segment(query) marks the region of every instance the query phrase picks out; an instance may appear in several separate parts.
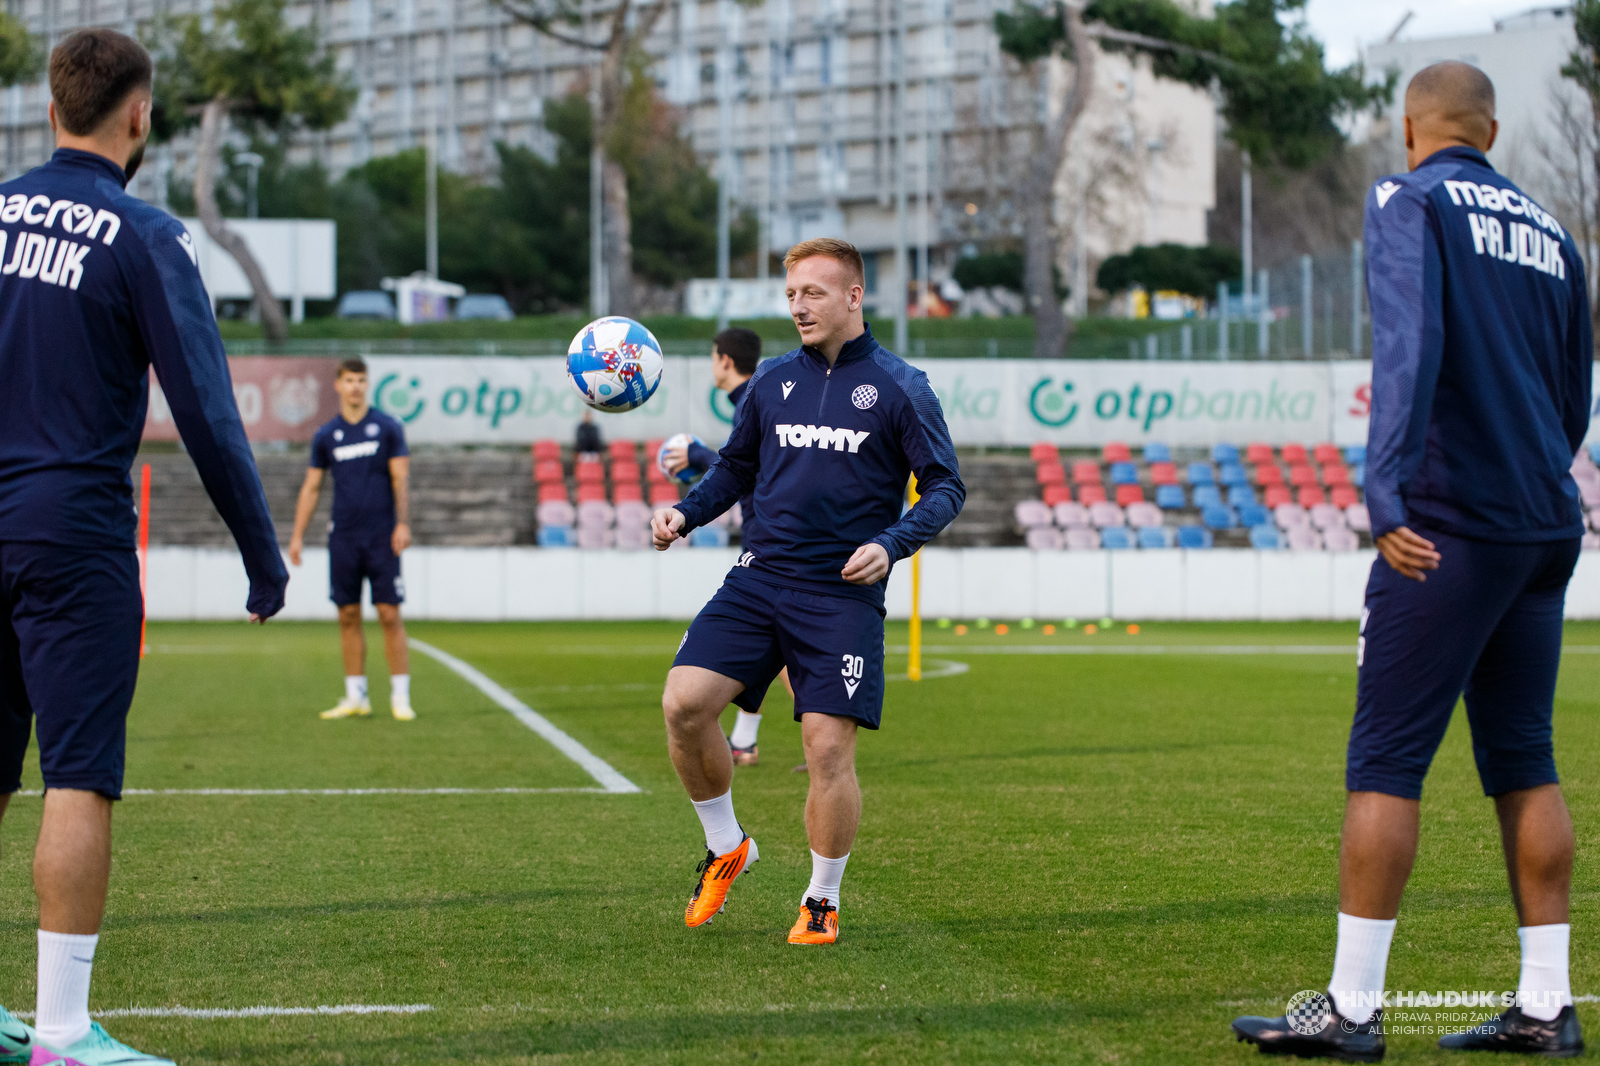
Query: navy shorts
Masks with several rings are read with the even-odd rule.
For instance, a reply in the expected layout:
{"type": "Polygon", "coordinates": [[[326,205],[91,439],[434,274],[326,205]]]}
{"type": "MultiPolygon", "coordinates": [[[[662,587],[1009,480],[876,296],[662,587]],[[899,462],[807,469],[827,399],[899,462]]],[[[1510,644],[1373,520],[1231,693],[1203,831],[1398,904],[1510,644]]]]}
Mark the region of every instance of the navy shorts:
{"type": "Polygon", "coordinates": [[[1458,699],[1464,694],[1476,765],[1485,794],[1491,796],[1557,782],[1552,743],[1553,700],[1560,658],[1565,592],[1581,547],[1578,539],[1532,544],[1489,543],[1418,529],[1441,553],[1440,565],[1420,583],[1398,574],[1380,555],[1369,576],[1358,647],[1358,701],[1347,757],[1346,788],[1418,800],[1432,759],[1445,734],[1458,699]]]}
{"type": "Polygon", "coordinates": [[[41,770],[45,787],[94,791],[113,799],[120,799],[125,763],[126,720],[136,686],[144,608],[136,553],[132,550],[82,549],[31,543],[0,543],[0,794],[18,790],[32,723],[36,718],[41,770]]]}
{"type": "Polygon", "coordinates": [[[371,582],[371,603],[400,605],[404,599],[404,587],[400,559],[393,551],[391,532],[342,534],[335,532],[329,536],[330,598],[339,607],[360,604],[363,578],[371,582]]]}
{"type": "Polygon", "coordinates": [[[811,711],[850,718],[869,729],[879,728],[883,697],[884,612],[862,600],[793,590],[773,585],[735,569],[696,617],[683,639],[673,665],[701,667],[742,682],[746,687],[733,701],[747,712],[759,711],[770,683],[786,665],[794,692],[794,718],[811,711]]]}

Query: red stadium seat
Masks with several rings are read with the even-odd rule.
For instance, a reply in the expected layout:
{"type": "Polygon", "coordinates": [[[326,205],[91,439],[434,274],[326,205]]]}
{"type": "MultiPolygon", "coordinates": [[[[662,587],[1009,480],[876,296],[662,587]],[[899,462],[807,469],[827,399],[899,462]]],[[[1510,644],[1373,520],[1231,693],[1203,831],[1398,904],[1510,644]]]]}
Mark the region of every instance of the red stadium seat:
{"type": "Polygon", "coordinates": [[[1064,469],[1059,462],[1045,462],[1037,465],[1036,476],[1038,483],[1042,485],[1064,483],[1066,479],[1064,469]]]}
{"type": "Polygon", "coordinates": [[[609,455],[614,462],[619,461],[631,462],[637,459],[636,442],[629,440],[614,440],[609,447],[609,455]]]}
{"type": "Polygon", "coordinates": [[[539,487],[538,502],[543,503],[553,501],[568,502],[568,495],[564,484],[544,484],[539,487]]]}
{"type": "Polygon", "coordinates": [[[1323,481],[1329,486],[1350,485],[1349,471],[1341,460],[1323,465],[1322,472],[1323,481]]]}
{"type": "Polygon", "coordinates": [[[1326,502],[1324,491],[1315,484],[1302,486],[1299,490],[1298,501],[1302,507],[1309,508],[1326,502]]]}
{"type": "Polygon", "coordinates": [[[1304,465],[1307,461],[1307,452],[1302,444],[1285,444],[1282,448],[1281,452],[1283,460],[1290,465],[1304,465]]]}
{"type": "Polygon", "coordinates": [[[1101,483],[1101,473],[1099,464],[1091,460],[1082,460],[1073,463],[1072,470],[1072,478],[1073,482],[1080,485],[1085,483],[1096,484],[1101,483]]]}
{"type": "Polygon", "coordinates": [[[1290,484],[1298,487],[1305,486],[1315,486],[1319,484],[1317,474],[1314,468],[1307,464],[1301,464],[1291,466],[1289,480],[1290,484]]]}
{"type": "Polygon", "coordinates": [[[1106,502],[1106,493],[1104,487],[1096,482],[1089,484],[1081,484],[1078,489],[1078,502],[1088,505],[1099,502],[1106,502]]]}
{"type": "Polygon", "coordinates": [[[613,502],[617,503],[642,501],[644,497],[641,487],[637,479],[615,483],[613,487],[613,502]]]}
{"type": "Polygon", "coordinates": [[[647,481],[652,484],[663,483],[668,483],[670,479],[653,460],[645,466],[645,473],[647,481]]]}
{"type": "Polygon", "coordinates": [[[1030,459],[1036,463],[1051,461],[1059,461],[1059,452],[1057,446],[1049,442],[1037,442],[1030,449],[1030,459]]]}
{"type": "Polygon", "coordinates": [[[535,441],[532,447],[532,456],[535,461],[552,460],[560,461],[561,455],[561,447],[558,441],[549,439],[535,441]]]}
{"type": "Polygon", "coordinates": [[[1257,465],[1274,462],[1273,446],[1259,442],[1249,444],[1246,450],[1245,461],[1250,464],[1257,465]]]}
{"type": "Polygon", "coordinates": [[[540,485],[564,482],[565,476],[561,462],[557,460],[540,460],[535,462],[534,471],[534,481],[540,485]]]}
{"type": "Polygon", "coordinates": [[[637,485],[640,480],[641,474],[639,466],[635,461],[614,461],[610,471],[611,479],[614,483],[631,482],[637,485]]]}
{"type": "Polygon", "coordinates": [[[1331,443],[1319,443],[1313,450],[1313,455],[1316,462],[1324,465],[1342,460],[1342,452],[1339,447],[1331,443]]]}
{"type": "Polygon", "coordinates": [[[1271,509],[1283,504],[1292,502],[1291,490],[1285,485],[1279,484],[1266,486],[1264,490],[1264,504],[1267,508],[1271,509]]]}
{"type": "Polygon", "coordinates": [[[604,483],[604,469],[601,463],[597,461],[582,461],[575,464],[575,476],[580,486],[590,483],[604,483]]]}
{"type": "Polygon", "coordinates": [[[680,500],[677,489],[672,484],[660,484],[651,486],[649,501],[653,507],[675,506],[680,500]]]}
{"type": "Polygon", "coordinates": [[[1284,484],[1284,478],[1280,467],[1274,461],[1269,461],[1258,464],[1255,468],[1254,474],[1256,483],[1262,486],[1275,485],[1280,485],[1284,484]]]}
{"type": "Polygon", "coordinates": [[[605,501],[606,497],[604,485],[598,482],[583,482],[578,485],[577,494],[577,500],[579,504],[592,501],[605,501]]]}
{"type": "Polygon", "coordinates": [[[1043,486],[1042,496],[1045,503],[1053,508],[1057,504],[1071,501],[1071,490],[1064,484],[1053,484],[1043,486]]]}
{"type": "Polygon", "coordinates": [[[1122,484],[1115,487],[1115,502],[1120,506],[1126,507],[1131,503],[1146,502],[1143,487],[1136,484],[1122,484]]]}
{"type": "Polygon", "coordinates": [[[1152,462],[1149,466],[1150,476],[1153,484],[1157,485],[1170,484],[1180,484],[1176,464],[1172,462],[1152,462]]]}
{"type": "Polygon", "coordinates": [[[1130,447],[1124,442],[1110,442],[1103,447],[1103,458],[1105,462],[1128,462],[1132,459],[1130,447]]]}
{"type": "Polygon", "coordinates": [[[1332,486],[1330,494],[1330,499],[1333,505],[1342,510],[1350,507],[1360,502],[1358,490],[1347,484],[1332,486]]]}

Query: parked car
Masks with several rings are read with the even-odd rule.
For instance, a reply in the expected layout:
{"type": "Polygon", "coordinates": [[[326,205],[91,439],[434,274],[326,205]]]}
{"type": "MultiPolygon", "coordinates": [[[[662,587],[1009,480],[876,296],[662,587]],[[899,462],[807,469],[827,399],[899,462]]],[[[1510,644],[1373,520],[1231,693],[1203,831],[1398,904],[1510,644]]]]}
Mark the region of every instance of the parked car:
{"type": "Polygon", "coordinates": [[[364,319],[395,320],[396,310],[391,296],[386,292],[379,290],[357,290],[346,292],[340,299],[336,309],[337,317],[343,319],[364,319]]]}
{"type": "Polygon", "coordinates": [[[515,315],[507,300],[499,294],[467,294],[458,300],[455,311],[455,318],[462,320],[474,319],[479,320],[510,321],[515,315]]]}

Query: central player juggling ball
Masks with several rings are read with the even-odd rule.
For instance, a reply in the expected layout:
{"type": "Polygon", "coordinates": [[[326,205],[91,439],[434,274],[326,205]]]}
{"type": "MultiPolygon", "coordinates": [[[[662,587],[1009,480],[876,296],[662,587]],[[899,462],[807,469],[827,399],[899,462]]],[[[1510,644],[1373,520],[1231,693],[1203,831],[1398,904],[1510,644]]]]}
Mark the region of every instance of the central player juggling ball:
{"type": "Polygon", "coordinates": [[[616,413],[632,410],[647,402],[659,386],[664,367],[664,360],[659,343],[650,331],[639,322],[623,317],[611,316],[598,319],[582,328],[570,343],[567,358],[568,379],[585,404],[599,412],[616,413]]]}

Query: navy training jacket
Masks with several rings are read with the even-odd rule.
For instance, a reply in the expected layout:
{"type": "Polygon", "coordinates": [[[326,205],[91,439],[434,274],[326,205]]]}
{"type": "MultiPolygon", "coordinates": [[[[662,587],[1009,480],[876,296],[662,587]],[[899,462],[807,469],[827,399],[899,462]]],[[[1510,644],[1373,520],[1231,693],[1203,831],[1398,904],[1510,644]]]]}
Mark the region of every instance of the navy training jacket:
{"type": "Polygon", "coordinates": [[[832,368],[818,351],[805,347],[761,363],[743,395],[730,435],[706,476],[678,507],[686,519],[683,534],[724,512],[739,497],[750,492],[759,519],[738,565],[768,583],[804,591],[860,599],[882,608],[887,579],[869,587],[844,582],[840,572],[858,547],[873,541],[885,547],[891,564],[908,557],[957,517],[966,492],[942,409],[924,373],[878,345],[869,329],[845,345],[832,368]],[[915,472],[921,499],[902,515],[908,475],[915,472]]]}
{"type": "Polygon", "coordinates": [[[1535,543],[1581,536],[1584,526],[1571,464],[1589,426],[1594,353],[1584,265],[1571,238],[1556,220],[1492,168],[1480,151],[1454,146],[1433,154],[1417,170],[1383,179],[1370,191],[1365,208],[1366,274],[1373,329],[1372,401],[1365,492],[1375,538],[1410,523],[1482,541],[1535,543]]]}
{"type": "Polygon", "coordinates": [[[148,399],[148,369],[153,365],[182,438],[210,497],[238,543],[250,583],[248,610],[265,618],[282,609],[287,578],[267,503],[237,407],[224,351],[188,232],[176,218],[126,193],[124,169],[94,153],[58,148],[48,163],[0,186],[0,391],[6,410],[0,425],[0,541],[35,542],[92,549],[133,550],[136,546],[136,517],[129,474],[144,429],[148,399]]]}

